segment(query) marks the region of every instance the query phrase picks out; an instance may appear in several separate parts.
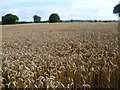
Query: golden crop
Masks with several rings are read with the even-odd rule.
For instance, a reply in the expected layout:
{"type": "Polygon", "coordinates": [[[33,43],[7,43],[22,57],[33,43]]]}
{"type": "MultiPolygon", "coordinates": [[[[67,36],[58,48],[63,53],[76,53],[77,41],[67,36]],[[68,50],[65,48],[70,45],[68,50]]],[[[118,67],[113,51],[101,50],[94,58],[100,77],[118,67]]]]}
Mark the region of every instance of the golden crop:
{"type": "Polygon", "coordinates": [[[117,27],[117,23],[68,23],[66,24],[31,24],[25,25],[7,26],[3,26],[3,39],[2,50],[3,54],[2,61],[2,69],[0,69],[0,72],[2,72],[2,76],[0,79],[2,82],[1,86],[11,88],[110,88],[117,87],[118,83],[118,75],[117,71],[118,67],[118,46],[117,27]]]}

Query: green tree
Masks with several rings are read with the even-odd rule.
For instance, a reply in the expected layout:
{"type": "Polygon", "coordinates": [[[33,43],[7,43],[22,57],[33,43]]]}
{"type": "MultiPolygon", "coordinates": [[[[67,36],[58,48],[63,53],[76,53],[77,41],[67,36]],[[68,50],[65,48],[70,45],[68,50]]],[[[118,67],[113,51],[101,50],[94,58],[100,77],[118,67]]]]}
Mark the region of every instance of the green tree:
{"type": "Polygon", "coordinates": [[[20,19],[15,15],[11,14],[7,14],[4,16],[2,16],[2,22],[3,26],[5,24],[14,24],[20,19]]]}
{"type": "Polygon", "coordinates": [[[119,4],[115,6],[113,12],[113,13],[118,15],[120,18],[120,4],[119,4]]]}
{"type": "Polygon", "coordinates": [[[34,22],[35,23],[39,23],[41,21],[41,17],[36,15],[33,16],[34,22]]]}
{"type": "Polygon", "coordinates": [[[52,23],[60,22],[60,18],[58,14],[56,13],[52,13],[54,14],[51,14],[49,18],[49,22],[52,23]]]}

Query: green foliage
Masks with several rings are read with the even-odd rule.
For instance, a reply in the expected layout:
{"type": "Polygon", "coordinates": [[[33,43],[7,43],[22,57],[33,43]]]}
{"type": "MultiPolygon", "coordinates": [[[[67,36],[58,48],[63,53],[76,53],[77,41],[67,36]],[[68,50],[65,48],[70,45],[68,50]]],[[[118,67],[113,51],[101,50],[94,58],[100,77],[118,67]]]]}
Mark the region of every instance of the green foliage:
{"type": "Polygon", "coordinates": [[[2,16],[2,22],[3,26],[5,24],[15,24],[19,19],[16,15],[10,14],[6,14],[8,15],[2,16]]]}
{"type": "Polygon", "coordinates": [[[120,18],[120,4],[119,4],[115,6],[113,12],[114,14],[118,14],[120,18]]]}
{"type": "Polygon", "coordinates": [[[60,18],[58,14],[56,13],[52,13],[54,14],[51,14],[49,18],[49,22],[52,23],[60,22],[60,18]]]}
{"type": "Polygon", "coordinates": [[[36,15],[33,16],[34,22],[35,23],[39,23],[41,21],[41,17],[36,15]]]}

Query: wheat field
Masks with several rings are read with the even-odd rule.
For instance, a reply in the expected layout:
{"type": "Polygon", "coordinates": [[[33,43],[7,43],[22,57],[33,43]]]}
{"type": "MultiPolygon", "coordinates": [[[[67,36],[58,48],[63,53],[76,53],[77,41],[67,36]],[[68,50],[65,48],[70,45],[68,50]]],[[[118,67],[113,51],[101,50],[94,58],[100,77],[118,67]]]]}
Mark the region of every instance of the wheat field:
{"type": "Polygon", "coordinates": [[[13,25],[6,25],[2,26],[2,67],[0,71],[2,75],[0,79],[2,82],[0,85],[3,88],[69,88],[73,89],[80,88],[117,88],[119,82],[118,80],[119,76],[117,72],[118,68],[118,53],[119,55],[118,48],[118,27],[117,23],[89,23],[57,23],[51,24],[45,23],[47,24],[35,24],[13,25]]]}

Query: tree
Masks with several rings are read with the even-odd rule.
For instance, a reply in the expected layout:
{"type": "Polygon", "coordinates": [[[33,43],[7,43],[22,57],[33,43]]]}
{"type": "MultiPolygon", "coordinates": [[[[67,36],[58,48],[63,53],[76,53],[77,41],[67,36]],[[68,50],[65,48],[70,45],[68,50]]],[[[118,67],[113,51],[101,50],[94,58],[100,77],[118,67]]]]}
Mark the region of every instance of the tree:
{"type": "Polygon", "coordinates": [[[74,22],[73,18],[72,20],[71,18],[70,22],[74,22]]]}
{"type": "Polygon", "coordinates": [[[119,4],[115,6],[113,12],[113,13],[118,15],[120,18],[120,4],[119,4]]]}
{"type": "Polygon", "coordinates": [[[58,14],[56,13],[54,13],[50,15],[49,20],[50,23],[60,22],[60,18],[58,14]]]}
{"type": "Polygon", "coordinates": [[[20,19],[15,15],[11,14],[7,14],[4,16],[2,16],[2,22],[3,26],[5,24],[14,24],[20,19]]]}
{"type": "Polygon", "coordinates": [[[41,17],[36,15],[33,16],[34,22],[35,23],[39,23],[41,21],[41,17]]]}

